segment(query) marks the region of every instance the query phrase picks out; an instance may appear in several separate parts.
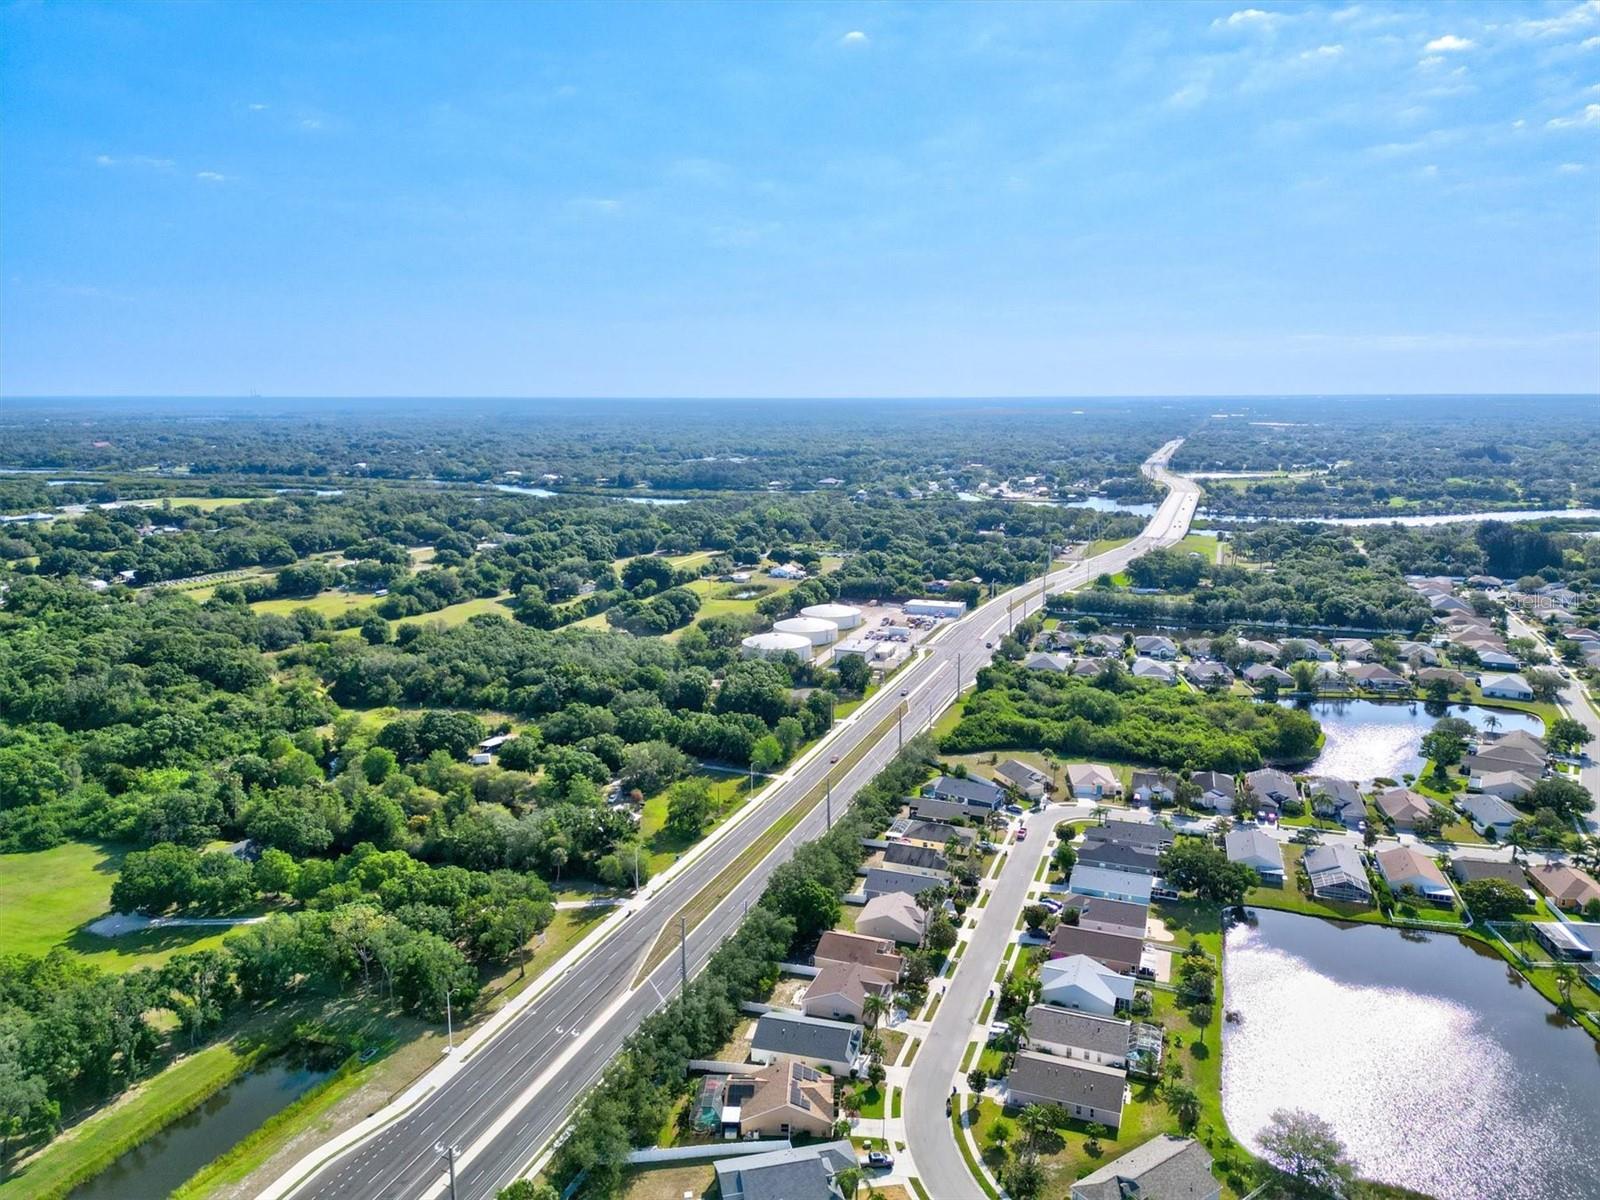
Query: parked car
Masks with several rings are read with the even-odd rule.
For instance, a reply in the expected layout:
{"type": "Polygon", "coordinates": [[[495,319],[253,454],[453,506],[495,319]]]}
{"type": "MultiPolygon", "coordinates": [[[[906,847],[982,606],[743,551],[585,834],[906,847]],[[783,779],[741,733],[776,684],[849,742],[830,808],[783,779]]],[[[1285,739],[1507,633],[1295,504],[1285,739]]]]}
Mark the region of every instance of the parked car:
{"type": "Polygon", "coordinates": [[[870,1167],[889,1169],[893,1168],[895,1160],[892,1155],[884,1151],[874,1151],[869,1152],[867,1156],[867,1162],[870,1167]]]}
{"type": "Polygon", "coordinates": [[[1012,815],[1022,815],[1025,811],[1023,806],[1013,803],[1004,806],[1004,811],[1012,815]]]}

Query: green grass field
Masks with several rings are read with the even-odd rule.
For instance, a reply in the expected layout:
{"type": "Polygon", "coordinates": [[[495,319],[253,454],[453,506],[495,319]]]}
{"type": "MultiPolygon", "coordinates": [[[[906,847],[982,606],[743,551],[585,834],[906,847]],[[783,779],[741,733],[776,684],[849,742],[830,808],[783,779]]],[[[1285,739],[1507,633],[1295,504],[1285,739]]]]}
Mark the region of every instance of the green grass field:
{"type": "Polygon", "coordinates": [[[1220,549],[1219,538],[1191,533],[1170,548],[1181,553],[1197,553],[1207,560],[1213,563],[1217,562],[1220,549]]]}
{"type": "Polygon", "coordinates": [[[434,612],[404,618],[391,624],[396,625],[409,622],[431,623],[437,621],[449,626],[461,625],[475,615],[491,613],[505,617],[509,620],[515,619],[510,609],[504,602],[507,596],[478,598],[445,607],[434,612]]]}
{"type": "Polygon", "coordinates": [[[378,601],[369,593],[350,593],[331,589],[309,598],[280,598],[253,602],[250,606],[254,612],[265,614],[289,615],[295,611],[304,608],[330,619],[340,615],[354,608],[374,606],[378,601]]]}
{"type": "MultiPolygon", "coordinates": [[[[647,860],[652,875],[665,869],[683,852],[707,835],[738,810],[748,795],[748,776],[717,772],[700,772],[698,776],[711,782],[713,794],[720,806],[717,814],[698,838],[684,838],[667,830],[668,798],[664,791],[646,800],[641,817],[640,836],[650,853],[647,860]]],[[[757,787],[766,781],[758,778],[757,787]]]]}
{"type": "Polygon", "coordinates": [[[173,507],[192,507],[204,512],[211,512],[221,508],[231,507],[250,503],[265,497],[175,497],[170,500],[173,507]]]}
{"type": "Polygon", "coordinates": [[[85,926],[108,912],[110,891],[125,852],[77,841],[43,851],[0,856],[0,953],[46,954],[56,946],[64,946],[103,969],[116,972],[157,965],[178,952],[216,947],[229,930],[214,928],[156,930],[110,939],[87,933],[85,926]]]}

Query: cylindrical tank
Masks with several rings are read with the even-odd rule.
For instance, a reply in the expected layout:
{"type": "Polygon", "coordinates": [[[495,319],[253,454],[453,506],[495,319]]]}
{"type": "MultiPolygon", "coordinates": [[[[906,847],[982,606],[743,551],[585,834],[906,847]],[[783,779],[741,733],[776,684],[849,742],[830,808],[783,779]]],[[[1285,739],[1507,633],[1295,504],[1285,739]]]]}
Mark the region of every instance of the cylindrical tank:
{"type": "Polygon", "coordinates": [[[811,645],[818,647],[827,646],[837,639],[840,631],[837,625],[830,621],[808,616],[799,616],[777,621],[773,628],[775,632],[800,636],[806,638],[811,645]]]}
{"type": "Polygon", "coordinates": [[[835,603],[824,603],[806,607],[801,610],[801,616],[828,621],[842,631],[853,629],[861,625],[863,621],[863,615],[860,609],[847,605],[835,603]]]}
{"type": "Polygon", "coordinates": [[[786,654],[794,654],[803,660],[809,660],[813,653],[813,643],[807,638],[796,634],[777,632],[768,632],[747,637],[742,642],[742,655],[747,658],[780,659],[786,654]]]}

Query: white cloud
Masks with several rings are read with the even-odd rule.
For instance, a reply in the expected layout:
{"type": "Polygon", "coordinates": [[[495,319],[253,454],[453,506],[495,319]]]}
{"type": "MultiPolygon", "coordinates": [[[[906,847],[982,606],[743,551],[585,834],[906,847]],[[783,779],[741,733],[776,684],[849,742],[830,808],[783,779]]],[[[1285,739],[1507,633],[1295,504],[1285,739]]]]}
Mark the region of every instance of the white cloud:
{"type": "Polygon", "coordinates": [[[266,111],[269,106],[264,103],[256,102],[248,105],[249,111],[256,112],[266,111]]]}
{"type": "Polygon", "coordinates": [[[1600,125],[1600,103],[1590,103],[1580,113],[1572,117],[1563,117],[1553,118],[1547,121],[1547,127],[1553,129],[1562,129],[1583,126],[1600,125]]]}
{"type": "Polygon", "coordinates": [[[1464,51],[1473,48],[1475,44],[1472,40],[1463,38],[1451,34],[1436,38],[1426,44],[1424,48],[1425,52],[1429,54],[1464,51]]]}
{"type": "Polygon", "coordinates": [[[1327,62],[1341,57],[1344,53],[1344,47],[1339,44],[1321,45],[1314,49],[1301,52],[1297,57],[1298,61],[1310,63],[1315,62],[1327,62]]]}
{"type": "Polygon", "coordinates": [[[870,40],[865,32],[858,30],[853,30],[844,34],[839,40],[839,44],[845,46],[859,46],[864,45],[870,40]]]}
{"type": "Polygon", "coordinates": [[[95,157],[95,164],[103,168],[128,167],[162,170],[169,170],[176,165],[174,160],[146,155],[139,155],[120,157],[104,154],[100,154],[95,157]]]}
{"type": "Polygon", "coordinates": [[[1436,164],[1426,164],[1420,170],[1419,174],[1426,178],[1438,177],[1439,169],[1436,164]]]}
{"type": "Polygon", "coordinates": [[[210,183],[218,183],[225,182],[228,178],[224,175],[215,171],[203,170],[196,172],[195,178],[198,180],[210,183]]]}
{"type": "Polygon", "coordinates": [[[302,118],[299,123],[300,128],[309,131],[317,131],[323,129],[323,121],[319,118],[314,116],[302,118]]]}
{"type": "Polygon", "coordinates": [[[1600,35],[1588,37],[1579,44],[1581,49],[1587,50],[1600,48],[1600,35]]]}
{"type": "Polygon", "coordinates": [[[1558,173],[1570,175],[1582,173],[1585,169],[1583,164],[1571,162],[1559,164],[1557,169],[1558,173]]]}
{"type": "Polygon", "coordinates": [[[571,207],[579,211],[591,213],[610,215],[619,212],[622,208],[622,202],[614,198],[602,197],[575,198],[571,203],[571,207]]]}
{"type": "Polygon", "coordinates": [[[1180,88],[1168,97],[1167,103],[1169,107],[1184,109],[1195,107],[1200,104],[1208,97],[1208,87],[1203,82],[1192,82],[1180,88]]]}
{"type": "Polygon", "coordinates": [[[1557,36],[1578,31],[1600,21],[1600,0],[1585,0],[1555,17],[1520,21],[1512,27],[1519,33],[1531,36],[1557,36]]]}
{"type": "Polygon", "coordinates": [[[1259,29],[1270,28],[1282,19],[1282,14],[1252,8],[1233,12],[1225,18],[1213,19],[1212,28],[1259,29]]]}

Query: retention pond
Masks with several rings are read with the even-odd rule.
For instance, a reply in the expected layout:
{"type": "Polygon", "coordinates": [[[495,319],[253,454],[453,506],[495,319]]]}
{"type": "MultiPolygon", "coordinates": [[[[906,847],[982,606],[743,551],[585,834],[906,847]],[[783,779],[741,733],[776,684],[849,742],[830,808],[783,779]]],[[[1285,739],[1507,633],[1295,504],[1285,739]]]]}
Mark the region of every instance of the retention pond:
{"type": "Polygon", "coordinates": [[[1368,925],[1349,925],[1286,913],[1252,910],[1256,919],[1228,930],[1224,962],[1225,1004],[1241,1018],[1224,1026],[1223,1107],[1232,1134],[1252,1147],[1275,1109],[1302,1109],[1330,1121],[1365,1177],[1417,1190],[1441,1200],[1596,1200],[1600,1190],[1600,1054],[1588,1034],[1565,1019],[1496,955],[1463,939],[1368,925]]]}

